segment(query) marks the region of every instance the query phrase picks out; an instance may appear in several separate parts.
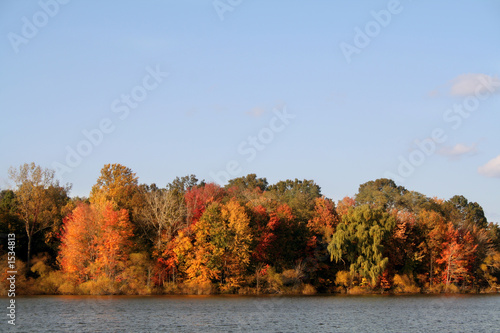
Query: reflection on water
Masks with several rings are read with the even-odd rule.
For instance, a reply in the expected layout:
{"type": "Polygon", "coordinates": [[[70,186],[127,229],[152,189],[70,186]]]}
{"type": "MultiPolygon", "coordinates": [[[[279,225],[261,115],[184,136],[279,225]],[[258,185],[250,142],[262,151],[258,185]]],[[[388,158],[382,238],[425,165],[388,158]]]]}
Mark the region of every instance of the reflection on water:
{"type": "MultiPolygon", "coordinates": [[[[498,332],[500,328],[500,295],[416,296],[337,296],[285,297],[195,296],[127,297],[45,296],[16,298],[17,312],[16,328],[12,331],[23,332],[410,332],[498,332]]],[[[7,331],[10,327],[5,320],[0,327],[0,331],[7,331]]]]}

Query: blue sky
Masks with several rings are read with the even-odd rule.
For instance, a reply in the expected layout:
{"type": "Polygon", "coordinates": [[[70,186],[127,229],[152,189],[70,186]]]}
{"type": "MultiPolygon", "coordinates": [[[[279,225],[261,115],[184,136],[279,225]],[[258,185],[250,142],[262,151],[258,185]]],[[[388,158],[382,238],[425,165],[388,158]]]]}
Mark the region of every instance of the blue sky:
{"type": "Polygon", "coordinates": [[[140,182],[165,185],[178,175],[195,174],[201,179],[223,182],[227,176],[238,177],[252,172],[273,182],[295,178],[316,180],[325,195],[336,200],[356,193],[359,185],[367,181],[390,176],[406,188],[446,199],[458,193],[482,205],[490,221],[500,221],[500,133],[499,129],[500,88],[500,1],[299,1],[230,0],[203,1],[5,1],[0,1],[0,110],[1,114],[0,189],[9,187],[7,168],[29,162],[56,169],[62,182],[73,183],[72,195],[87,196],[105,163],[122,163],[137,173],[140,182]]]}

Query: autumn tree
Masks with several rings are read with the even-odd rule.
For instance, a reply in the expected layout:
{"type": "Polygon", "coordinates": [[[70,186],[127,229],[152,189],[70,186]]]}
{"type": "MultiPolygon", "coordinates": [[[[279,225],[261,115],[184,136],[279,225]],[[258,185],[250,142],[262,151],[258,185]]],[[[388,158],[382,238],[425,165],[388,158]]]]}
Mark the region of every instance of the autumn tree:
{"type": "Polygon", "coordinates": [[[128,213],[125,209],[115,210],[111,202],[97,204],[79,204],[65,220],[61,237],[61,247],[58,259],[63,270],[75,283],[81,283],[90,280],[95,280],[102,276],[112,280],[116,279],[120,272],[125,269],[124,264],[127,261],[131,246],[130,240],[133,235],[128,217],[128,213]]]}
{"type": "Polygon", "coordinates": [[[61,242],[61,247],[58,258],[62,269],[67,274],[71,280],[77,283],[81,283],[90,279],[95,275],[94,268],[94,264],[98,257],[98,244],[101,233],[100,226],[100,217],[97,210],[87,204],[79,204],[64,220],[62,229],[61,242]]]}
{"type": "Polygon", "coordinates": [[[136,201],[139,193],[138,178],[132,170],[120,164],[107,164],[101,169],[101,173],[96,183],[92,188],[89,199],[92,204],[107,202],[110,201],[118,208],[122,208],[126,209],[131,213],[135,205],[134,199],[136,201]]]}
{"type": "Polygon", "coordinates": [[[339,218],[336,211],[334,201],[325,197],[316,198],[315,203],[313,218],[307,222],[307,227],[309,234],[309,238],[306,245],[305,253],[305,257],[301,262],[305,277],[311,279],[316,279],[315,284],[318,285],[327,280],[333,275],[333,265],[331,265],[327,248],[335,231],[336,226],[339,222],[339,218]]]}
{"type": "Polygon", "coordinates": [[[134,236],[134,242],[139,247],[147,247],[151,246],[147,238],[144,237],[140,223],[140,213],[145,204],[143,194],[143,192],[138,184],[138,178],[134,172],[129,168],[120,164],[107,164],[104,165],[96,182],[93,186],[89,198],[89,203],[96,205],[101,205],[110,202],[117,209],[126,209],[128,213],[129,219],[134,236]]]}
{"type": "Polygon", "coordinates": [[[28,248],[28,257],[33,259],[32,271],[37,279],[29,277],[24,281],[34,281],[41,290],[65,293],[150,293],[153,285],[158,292],[237,292],[239,288],[257,286],[257,290],[286,291],[305,284],[318,291],[333,291],[336,285],[348,288],[359,282],[372,288],[399,291],[426,290],[439,291],[444,286],[452,290],[457,286],[469,290],[496,289],[500,278],[500,226],[487,221],[481,206],[459,195],[445,201],[408,190],[389,179],[379,179],[361,184],[355,197],[346,197],[336,203],[321,195],[321,188],[312,180],[284,180],[273,185],[253,174],[233,179],[224,187],[198,180],[194,175],[178,177],[162,188],[152,185],[138,184],[138,178],[130,169],[119,164],[108,164],[104,166],[89,198],[67,198],[69,187],[60,186],[54,178],[54,172],[31,163],[9,171],[16,185],[16,189],[0,191],[0,234],[22,231],[27,236],[16,237],[18,248],[28,248]],[[49,258],[57,250],[61,272],[54,271],[49,258]],[[61,282],[64,278],[72,283],[61,282]]]}
{"type": "Polygon", "coordinates": [[[10,167],[9,172],[10,179],[16,184],[15,194],[16,212],[24,224],[24,228],[28,239],[27,248],[27,266],[29,271],[33,240],[35,236],[41,232],[49,230],[56,231],[60,224],[62,219],[61,212],[61,207],[64,206],[68,199],[67,195],[71,187],[70,185],[60,186],[58,181],[54,177],[56,171],[49,169],[44,169],[34,163],[29,164],[24,164],[17,169],[10,167]]]}
{"type": "Polygon", "coordinates": [[[183,195],[178,195],[174,190],[160,189],[153,187],[148,191],[143,192],[144,204],[139,213],[139,218],[141,226],[146,230],[146,234],[150,236],[151,241],[155,244],[157,251],[162,252],[163,246],[166,242],[170,241],[177,231],[185,226],[187,211],[183,195]],[[148,231],[153,229],[153,234],[148,231]]]}
{"type": "Polygon", "coordinates": [[[165,275],[170,271],[173,271],[172,278],[173,282],[186,280],[194,276],[188,276],[188,271],[194,258],[194,235],[186,228],[179,231],[179,232],[169,245],[171,246],[172,250],[167,255],[162,257],[162,263],[161,271],[157,272],[156,277],[156,283],[159,285],[163,285],[165,275]]]}
{"type": "Polygon", "coordinates": [[[442,245],[442,249],[440,257],[435,261],[439,264],[443,265],[442,276],[443,281],[447,287],[453,282],[467,281],[471,276],[471,268],[477,246],[473,241],[472,237],[469,232],[460,231],[455,228],[452,223],[448,223],[445,235],[445,240],[442,245]]]}
{"type": "Polygon", "coordinates": [[[133,234],[127,211],[125,209],[117,210],[113,209],[112,204],[106,204],[104,207],[100,207],[101,220],[100,221],[100,228],[102,232],[99,238],[97,251],[99,255],[96,261],[99,273],[103,274],[111,280],[114,280],[121,271],[125,268],[124,265],[128,259],[132,244],[131,241],[133,234]]]}
{"type": "Polygon", "coordinates": [[[447,224],[445,217],[441,214],[435,211],[422,210],[418,215],[417,220],[417,227],[421,236],[417,246],[419,251],[417,256],[423,265],[427,267],[426,271],[431,288],[436,281],[436,277],[440,274],[438,265],[436,261],[439,257],[442,249],[442,245],[445,240],[445,236],[447,224]]]}
{"type": "Polygon", "coordinates": [[[260,232],[257,244],[254,250],[255,252],[253,256],[263,263],[274,266],[278,271],[295,266],[296,261],[304,257],[308,240],[309,240],[306,223],[297,219],[293,214],[292,209],[286,204],[282,203],[273,208],[269,208],[267,222],[260,232]]]}
{"type": "Polygon", "coordinates": [[[355,206],[356,202],[354,198],[348,197],[347,196],[340,200],[338,201],[336,209],[338,217],[339,216],[340,221],[342,217],[348,214],[350,208],[355,206]]]}
{"type": "Polygon", "coordinates": [[[492,251],[484,260],[481,265],[480,269],[483,276],[490,290],[494,290],[499,287],[500,277],[500,252],[492,251]]]}
{"type": "Polygon", "coordinates": [[[339,223],[339,218],[336,211],[334,202],[332,200],[325,197],[315,199],[314,213],[312,219],[308,220],[307,226],[312,233],[320,237],[324,240],[329,242],[334,232],[335,226],[339,223]]]}
{"type": "Polygon", "coordinates": [[[192,187],[185,192],[185,198],[187,213],[187,221],[188,225],[190,225],[197,222],[202,215],[208,205],[214,202],[220,202],[225,195],[225,190],[218,185],[214,183],[207,183],[192,187]]]}
{"type": "Polygon", "coordinates": [[[244,280],[245,274],[250,262],[252,240],[253,236],[250,229],[249,222],[250,222],[249,217],[244,207],[239,204],[236,200],[231,200],[222,207],[222,219],[226,221],[228,230],[230,235],[230,239],[228,248],[229,256],[229,260],[225,262],[224,277],[226,288],[231,288],[240,287],[244,280]]]}
{"type": "Polygon", "coordinates": [[[250,262],[250,247],[252,240],[249,224],[249,218],[242,206],[233,199],[224,205],[214,203],[210,204],[194,227],[195,233],[194,253],[187,271],[190,279],[199,283],[213,282],[220,283],[221,287],[226,290],[240,286],[246,270],[250,262]]]}
{"type": "Polygon", "coordinates": [[[417,215],[411,212],[404,210],[399,211],[394,209],[389,213],[396,219],[396,224],[388,238],[384,251],[384,255],[388,257],[389,261],[384,274],[383,279],[386,289],[392,286],[393,278],[395,274],[405,274],[411,277],[416,272],[416,268],[421,265],[421,258],[418,254],[419,250],[417,246],[420,239],[417,234],[415,228],[417,221],[417,215]]]}

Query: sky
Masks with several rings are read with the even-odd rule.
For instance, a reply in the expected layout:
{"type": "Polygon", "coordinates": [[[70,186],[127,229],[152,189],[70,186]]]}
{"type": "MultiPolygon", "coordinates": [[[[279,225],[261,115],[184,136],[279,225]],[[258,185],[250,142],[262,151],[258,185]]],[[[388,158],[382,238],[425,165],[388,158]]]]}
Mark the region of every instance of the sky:
{"type": "Polygon", "coordinates": [[[432,197],[448,199],[457,194],[482,205],[489,221],[500,222],[500,1],[296,1],[288,0],[108,1],[48,0],[32,1],[0,0],[0,189],[12,187],[7,169],[31,162],[55,170],[60,183],[72,183],[71,196],[88,196],[105,163],[119,163],[132,169],[143,183],[164,186],[177,176],[192,175],[224,185],[228,179],[255,173],[272,183],[288,179],[313,179],[327,196],[335,200],[356,194],[360,184],[380,178],[391,178],[404,187],[432,197]]]}

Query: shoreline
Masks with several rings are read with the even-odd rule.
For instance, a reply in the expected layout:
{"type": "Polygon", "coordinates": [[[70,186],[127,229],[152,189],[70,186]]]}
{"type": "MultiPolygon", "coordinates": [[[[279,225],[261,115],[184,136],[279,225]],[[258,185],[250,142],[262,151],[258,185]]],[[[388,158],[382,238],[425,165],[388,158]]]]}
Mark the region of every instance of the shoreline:
{"type": "MultiPolygon", "coordinates": [[[[16,295],[16,298],[30,297],[49,296],[85,297],[162,297],[166,296],[177,297],[258,297],[302,297],[325,296],[338,296],[345,297],[368,296],[455,296],[464,296],[468,295],[472,296],[485,295],[500,295],[500,291],[482,291],[476,292],[416,292],[412,293],[396,292],[378,292],[374,291],[368,292],[342,293],[336,292],[307,294],[295,292],[271,293],[208,293],[204,294],[188,293],[160,293],[138,294],[62,294],[58,293],[50,294],[20,294],[16,295]]],[[[6,295],[0,295],[0,298],[10,298],[6,295]]]]}

